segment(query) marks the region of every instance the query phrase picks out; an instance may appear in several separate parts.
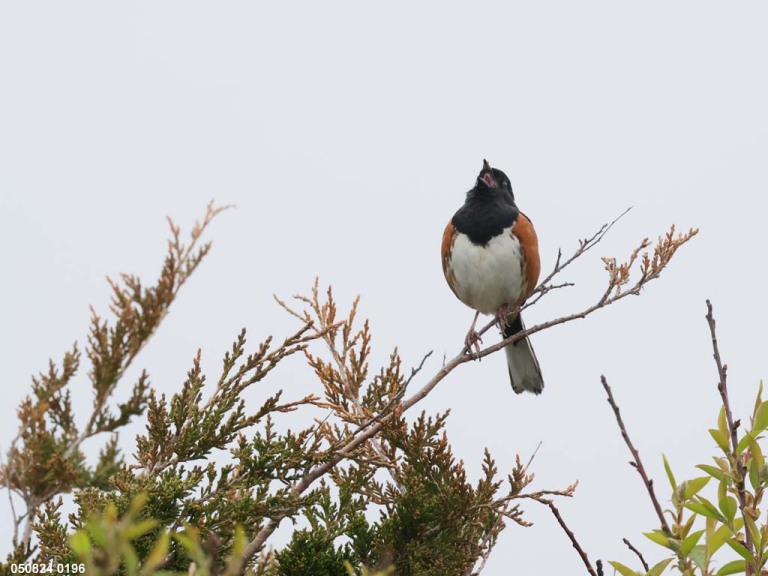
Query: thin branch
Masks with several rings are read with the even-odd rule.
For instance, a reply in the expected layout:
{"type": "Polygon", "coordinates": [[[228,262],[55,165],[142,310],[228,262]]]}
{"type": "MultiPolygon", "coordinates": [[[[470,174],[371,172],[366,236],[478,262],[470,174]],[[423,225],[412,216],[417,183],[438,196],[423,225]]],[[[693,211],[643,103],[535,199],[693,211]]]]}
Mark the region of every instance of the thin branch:
{"type": "Polygon", "coordinates": [[[663,531],[667,534],[672,534],[664,516],[662,508],[655,494],[653,486],[653,480],[649,478],[641,460],[639,453],[632,443],[620,414],[620,410],[614,399],[611,389],[604,375],[601,378],[601,382],[608,396],[608,401],[612,408],[623,437],[633,457],[633,462],[629,462],[639,473],[646,487],[660,522],[663,531]]]}
{"type": "Polygon", "coordinates": [[[528,300],[525,304],[521,309],[525,309],[537,303],[544,295],[553,290],[562,288],[575,286],[575,283],[571,282],[566,282],[559,284],[555,285],[551,285],[541,286],[541,288],[536,295],[532,300],[528,300]]]}
{"type": "Polygon", "coordinates": [[[479,576],[483,571],[491,552],[494,548],[492,541],[499,535],[493,531],[503,522],[504,515],[498,515],[494,524],[494,529],[490,530],[483,538],[480,544],[481,549],[484,549],[484,551],[475,564],[468,568],[464,575],[465,576],[479,576]],[[474,566],[479,562],[478,568],[475,571],[474,566]]]}
{"type": "Polygon", "coordinates": [[[719,380],[717,388],[721,396],[728,424],[733,454],[735,460],[738,443],[737,431],[738,425],[734,423],[727,388],[727,365],[723,364],[722,362],[716,335],[716,322],[713,316],[713,308],[710,301],[706,299],[707,311],[706,318],[709,326],[713,349],[713,355],[717,368],[719,380]]]}
{"type": "Polygon", "coordinates": [[[548,285],[552,279],[569,265],[600,242],[612,227],[633,208],[629,207],[611,222],[603,225],[594,235],[589,238],[579,240],[579,246],[568,259],[562,262],[562,250],[558,249],[558,254],[555,265],[550,274],[541,281],[531,295],[536,295],[536,297],[524,305],[523,309],[533,305],[545,294],[550,291],[555,289],[575,285],[569,282],[558,285],[548,285]]]}
{"type": "Polygon", "coordinates": [[[523,471],[526,472],[533,461],[543,443],[543,441],[539,441],[539,442],[524,468],[523,471]]]}
{"type": "Polygon", "coordinates": [[[578,480],[563,490],[541,490],[531,493],[513,494],[497,499],[494,503],[501,503],[507,505],[515,500],[528,499],[536,501],[540,503],[548,504],[552,501],[545,496],[572,497],[578,485],[578,480]]]}
{"type": "MultiPolygon", "coordinates": [[[[13,489],[11,483],[11,478],[15,471],[14,459],[10,457],[8,465],[3,463],[3,457],[0,453],[0,470],[2,470],[5,478],[6,487],[8,494],[8,498],[13,518],[14,528],[14,532],[12,542],[14,549],[18,546],[18,537],[19,527],[23,519],[18,517],[13,500],[13,489]]],[[[12,454],[15,449],[17,439],[14,439],[8,454],[12,454]]]]}
{"type": "Polygon", "coordinates": [[[541,502],[546,503],[560,525],[563,529],[581,558],[587,570],[591,576],[598,576],[598,574],[592,566],[586,553],[580,545],[575,536],[572,530],[569,529],[556,506],[551,501],[541,502]]]}
{"type": "MultiPolygon", "coordinates": [[[[731,446],[731,458],[738,471],[736,482],[739,501],[739,506],[742,516],[746,515],[747,501],[746,497],[745,484],[746,467],[738,453],[738,443],[737,430],[739,426],[739,421],[734,421],[730,405],[727,384],[727,365],[722,362],[716,334],[716,322],[713,315],[713,307],[709,299],[706,300],[707,310],[706,318],[710,331],[713,350],[713,355],[717,368],[719,380],[717,388],[720,394],[724,409],[730,434],[731,446]]],[[[745,546],[751,554],[754,550],[754,546],[750,531],[745,529],[745,546]]],[[[747,575],[752,573],[752,564],[748,562],[747,569],[747,575]]]]}
{"type": "Polygon", "coordinates": [[[643,556],[630,542],[627,538],[623,538],[623,541],[628,548],[637,555],[641,562],[646,573],[651,569],[650,568],[643,556]]]}
{"type": "Polygon", "coordinates": [[[25,528],[22,537],[22,542],[28,549],[31,542],[33,527],[37,514],[38,508],[42,503],[42,501],[38,501],[33,507],[28,510],[25,528]]]}

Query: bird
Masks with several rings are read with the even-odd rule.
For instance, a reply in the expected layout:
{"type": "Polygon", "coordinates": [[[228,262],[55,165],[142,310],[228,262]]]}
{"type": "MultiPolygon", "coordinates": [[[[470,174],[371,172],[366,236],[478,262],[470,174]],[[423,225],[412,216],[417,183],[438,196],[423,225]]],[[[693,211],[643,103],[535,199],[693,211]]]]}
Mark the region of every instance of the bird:
{"type": "MultiPolygon", "coordinates": [[[[458,299],[476,312],[465,342],[468,353],[472,355],[472,344],[478,352],[480,338],[475,328],[479,314],[494,314],[505,339],[525,329],[520,313],[520,307],[535,289],[541,269],[537,235],[530,219],[517,208],[510,180],[503,171],[491,167],[487,160],[483,160],[483,167],[472,188],[467,192],[464,204],[453,216],[445,228],[441,245],[442,267],[447,284],[458,299]]],[[[527,391],[539,395],[544,387],[542,372],[528,336],[505,347],[510,381],[515,393],[527,391]]]]}

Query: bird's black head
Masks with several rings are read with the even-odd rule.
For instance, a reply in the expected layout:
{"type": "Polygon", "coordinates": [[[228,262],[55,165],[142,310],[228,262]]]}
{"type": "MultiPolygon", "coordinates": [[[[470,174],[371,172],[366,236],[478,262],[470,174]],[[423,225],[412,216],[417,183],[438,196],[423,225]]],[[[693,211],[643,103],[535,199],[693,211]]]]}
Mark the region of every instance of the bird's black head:
{"type": "Polygon", "coordinates": [[[492,168],[485,159],[483,162],[483,168],[477,177],[476,186],[477,189],[497,189],[503,192],[505,197],[514,203],[514,197],[510,180],[504,172],[496,168],[492,168]]]}
{"type": "Polygon", "coordinates": [[[452,220],[455,229],[469,237],[470,241],[475,245],[484,246],[493,238],[515,223],[519,215],[519,210],[515,204],[509,179],[501,170],[493,169],[488,162],[484,161],[482,170],[478,176],[474,187],[468,191],[464,205],[457,211],[452,220]]]}

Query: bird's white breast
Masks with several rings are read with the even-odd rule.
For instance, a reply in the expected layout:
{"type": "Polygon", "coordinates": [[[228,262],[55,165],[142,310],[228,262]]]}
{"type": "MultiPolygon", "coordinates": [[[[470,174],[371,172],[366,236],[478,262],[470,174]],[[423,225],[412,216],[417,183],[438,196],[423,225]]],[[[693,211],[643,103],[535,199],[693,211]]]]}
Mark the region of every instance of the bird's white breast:
{"type": "Polygon", "coordinates": [[[502,234],[494,238],[485,246],[474,245],[465,234],[458,234],[453,244],[448,265],[454,278],[454,289],[459,299],[468,306],[482,313],[491,314],[504,304],[513,305],[520,299],[524,286],[522,253],[519,241],[511,232],[511,227],[504,230],[502,234]]]}

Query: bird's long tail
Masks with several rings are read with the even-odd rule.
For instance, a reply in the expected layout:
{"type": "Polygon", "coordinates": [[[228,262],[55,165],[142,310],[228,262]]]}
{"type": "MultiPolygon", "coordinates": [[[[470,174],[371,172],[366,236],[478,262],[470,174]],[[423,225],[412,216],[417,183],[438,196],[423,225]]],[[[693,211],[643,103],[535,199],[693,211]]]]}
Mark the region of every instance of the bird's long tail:
{"type": "MultiPolygon", "coordinates": [[[[543,391],[544,383],[540,367],[529,338],[527,337],[505,347],[510,379],[513,390],[518,394],[524,391],[528,391],[538,395],[543,391]]],[[[525,330],[521,315],[517,314],[515,319],[504,328],[504,338],[525,330]]]]}

